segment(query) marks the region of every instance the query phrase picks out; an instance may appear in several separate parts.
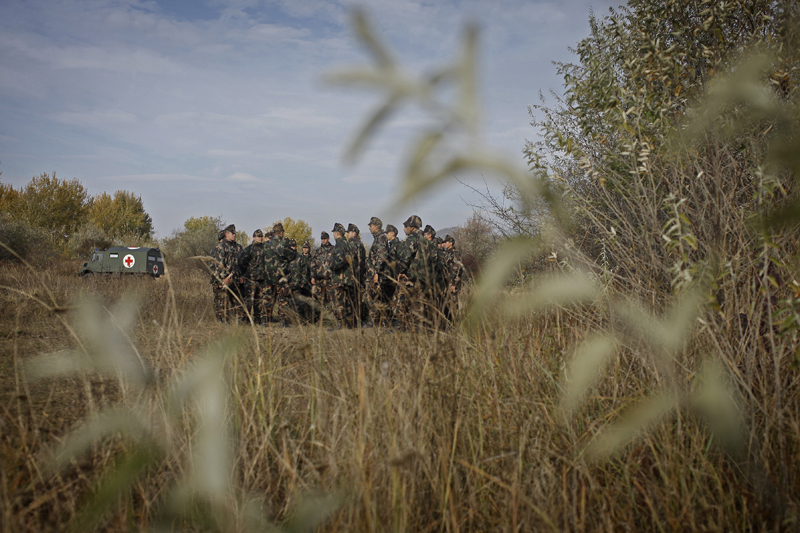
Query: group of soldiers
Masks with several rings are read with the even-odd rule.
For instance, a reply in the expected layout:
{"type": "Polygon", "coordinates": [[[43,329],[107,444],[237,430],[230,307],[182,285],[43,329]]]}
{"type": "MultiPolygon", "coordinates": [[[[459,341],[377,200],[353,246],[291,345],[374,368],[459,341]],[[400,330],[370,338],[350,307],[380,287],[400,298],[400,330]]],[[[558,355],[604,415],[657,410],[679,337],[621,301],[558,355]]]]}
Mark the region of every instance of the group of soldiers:
{"type": "Polygon", "coordinates": [[[323,317],[325,309],[332,309],[335,329],[379,326],[403,329],[410,327],[446,327],[455,320],[458,308],[458,297],[465,271],[453,237],[439,238],[429,224],[423,230],[421,217],[413,215],[403,223],[406,240],[399,240],[396,226],[387,225],[385,231],[380,218],[372,217],[367,225],[374,241],[367,251],[356,224],[334,224],[332,231],[335,245],[330,243],[330,234],[321,232],[321,245],[313,252],[309,242],[303,243],[298,253],[296,240],[285,237],[283,224],[278,223],[265,234],[259,229],[254,232],[252,243],[244,248],[236,242],[236,227],[232,224],[219,232],[219,242],[214,249],[210,263],[215,315],[220,322],[239,321],[265,325],[275,321],[285,328],[296,321],[314,321],[323,317]]]}

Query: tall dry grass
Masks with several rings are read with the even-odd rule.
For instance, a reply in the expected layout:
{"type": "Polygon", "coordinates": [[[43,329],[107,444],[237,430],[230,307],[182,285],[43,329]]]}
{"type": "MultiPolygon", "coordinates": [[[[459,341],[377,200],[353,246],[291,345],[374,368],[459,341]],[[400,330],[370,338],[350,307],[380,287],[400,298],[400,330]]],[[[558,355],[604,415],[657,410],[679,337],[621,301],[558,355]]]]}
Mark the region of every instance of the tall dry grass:
{"type": "MultiPolygon", "coordinates": [[[[621,341],[618,354],[579,415],[564,419],[559,409],[566,355],[577,343],[611,320],[595,309],[559,310],[504,321],[495,318],[453,333],[390,333],[378,329],[331,332],[315,325],[288,329],[220,326],[214,322],[207,278],[192,271],[173,270],[169,279],[106,278],[88,284],[74,275],[75,265],[64,264],[41,273],[11,266],[0,273],[3,300],[1,321],[3,419],[0,503],[4,531],[62,530],[80,517],[101,477],[136,445],[120,436],[98,444],[64,471],[50,470],[46,451],[62,440],[70,427],[107,404],[157,407],[159,402],[141,403],[140,394],[108,375],[29,381],[22,364],[36,354],[77,347],[69,312],[53,312],[86,293],[109,304],[131,294],[143,299],[130,338],[157,378],[149,387],[155,399],[165,393],[172,378],[194,363],[206,346],[236,331],[240,340],[235,356],[227,360],[234,459],[232,476],[242,501],[281,522],[307,494],[319,491],[338,496],[340,505],[322,527],[327,531],[726,530],[777,530],[795,527],[798,453],[797,371],[788,354],[779,361],[780,382],[776,382],[768,340],[751,325],[741,332],[739,323],[708,323],[706,340],[689,345],[678,361],[680,379],[695,377],[695,364],[711,349],[721,352],[744,377],[738,385],[749,406],[747,461],[733,461],[716,447],[701,423],[685,413],[666,419],[607,463],[593,463],[583,454],[584,446],[637,399],[668,386],[645,346],[621,341]],[[789,408],[775,411],[776,393],[789,408]]],[[[106,531],[146,530],[164,506],[164,496],[170,485],[187,474],[195,422],[188,412],[181,419],[186,432],[174,433],[169,453],[136,481],[99,524],[106,531]]],[[[235,508],[220,529],[235,530],[243,524],[235,508]]]]}

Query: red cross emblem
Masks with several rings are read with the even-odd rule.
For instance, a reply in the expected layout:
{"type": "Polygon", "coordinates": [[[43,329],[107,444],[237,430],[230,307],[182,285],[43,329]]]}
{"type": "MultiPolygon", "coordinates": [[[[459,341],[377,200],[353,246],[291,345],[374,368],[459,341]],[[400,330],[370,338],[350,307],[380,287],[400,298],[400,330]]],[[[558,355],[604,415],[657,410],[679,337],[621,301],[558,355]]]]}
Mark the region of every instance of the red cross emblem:
{"type": "Polygon", "coordinates": [[[129,254],[124,257],[123,262],[126,268],[130,268],[135,264],[135,260],[133,256],[129,254]]]}

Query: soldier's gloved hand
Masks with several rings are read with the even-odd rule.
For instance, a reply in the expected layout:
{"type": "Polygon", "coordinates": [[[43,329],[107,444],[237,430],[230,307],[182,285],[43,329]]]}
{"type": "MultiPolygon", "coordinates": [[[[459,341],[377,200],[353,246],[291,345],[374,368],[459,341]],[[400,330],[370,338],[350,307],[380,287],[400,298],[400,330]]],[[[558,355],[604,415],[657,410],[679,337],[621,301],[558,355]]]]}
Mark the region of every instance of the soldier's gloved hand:
{"type": "Polygon", "coordinates": [[[378,284],[378,280],[379,278],[377,272],[373,277],[373,282],[374,284],[378,284]]]}
{"type": "Polygon", "coordinates": [[[456,287],[453,285],[450,286],[450,291],[451,293],[455,293],[456,287]]]}
{"type": "Polygon", "coordinates": [[[224,286],[225,285],[229,285],[231,281],[232,277],[232,275],[228,275],[223,281],[224,286]]]}
{"type": "Polygon", "coordinates": [[[316,285],[315,280],[314,278],[311,278],[311,283],[312,285],[316,285]]]}

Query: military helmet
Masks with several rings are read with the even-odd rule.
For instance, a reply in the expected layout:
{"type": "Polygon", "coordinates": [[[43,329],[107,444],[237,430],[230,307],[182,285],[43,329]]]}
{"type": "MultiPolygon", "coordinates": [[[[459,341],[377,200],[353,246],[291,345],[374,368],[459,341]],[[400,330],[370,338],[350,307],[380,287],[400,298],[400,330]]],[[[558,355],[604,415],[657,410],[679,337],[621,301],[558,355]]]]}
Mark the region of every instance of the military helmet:
{"type": "Polygon", "coordinates": [[[433,237],[437,236],[436,235],[436,230],[429,224],[427,225],[426,225],[423,231],[423,233],[429,234],[433,237]]]}
{"type": "Polygon", "coordinates": [[[407,226],[418,228],[418,229],[422,227],[422,221],[420,217],[416,215],[411,215],[403,224],[403,225],[409,227],[407,226]]]}
{"type": "Polygon", "coordinates": [[[262,237],[264,236],[262,230],[260,229],[256,229],[253,234],[253,237],[262,237]]]}
{"type": "Polygon", "coordinates": [[[398,232],[397,228],[393,225],[390,224],[386,226],[386,231],[387,233],[392,232],[396,234],[397,236],[398,232]]]}
{"type": "Polygon", "coordinates": [[[374,225],[380,228],[382,228],[383,223],[382,222],[380,218],[376,217],[373,216],[369,221],[368,225],[374,225]]]}
{"type": "Polygon", "coordinates": [[[225,238],[225,230],[220,230],[218,233],[218,240],[221,240],[225,238]]]}
{"type": "Polygon", "coordinates": [[[321,233],[321,239],[329,239],[330,237],[330,236],[327,232],[323,231],[321,233]]]}
{"type": "Polygon", "coordinates": [[[355,235],[360,235],[360,231],[358,227],[354,224],[350,223],[348,226],[347,231],[350,232],[354,232],[357,234],[355,235]]]}
{"type": "Polygon", "coordinates": [[[296,247],[296,243],[297,244],[295,239],[291,238],[290,240],[289,238],[289,245],[292,247],[296,247]]]}
{"type": "Polygon", "coordinates": [[[309,249],[310,251],[311,247],[310,242],[307,240],[303,243],[302,248],[305,249],[309,249]]]}
{"type": "Polygon", "coordinates": [[[435,236],[434,241],[437,245],[441,245],[444,242],[442,238],[440,237],[436,237],[435,236]]]}
{"type": "Polygon", "coordinates": [[[454,244],[455,244],[455,242],[454,238],[450,235],[446,235],[443,241],[444,242],[450,242],[454,244]]]}
{"type": "Polygon", "coordinates": [[[342,234],[346,234],[346,230],[342,224],[337,222],[334,225],[332,232],[338,232],[342,234]]]}
{"type": "Polygon", "coordinates": [[[274,235],[274,230],[268,230],[266,234],[267,238],[272,238],[274,235]]]}
{"type": "Polygon", "coordinates": [[[230,232],[235,234],[236,233],[236,229],[234,224],[230,224],[222,231],[226,232],[230,232]]]}
{"type": "Polygon", "coordinates": [[[274,223],[273,230],[276,232],[280,232],[284,231],[284,228],[281,222],[279,222],[275,224],[274,223]]]}

